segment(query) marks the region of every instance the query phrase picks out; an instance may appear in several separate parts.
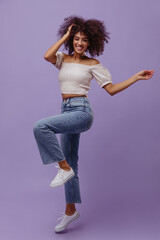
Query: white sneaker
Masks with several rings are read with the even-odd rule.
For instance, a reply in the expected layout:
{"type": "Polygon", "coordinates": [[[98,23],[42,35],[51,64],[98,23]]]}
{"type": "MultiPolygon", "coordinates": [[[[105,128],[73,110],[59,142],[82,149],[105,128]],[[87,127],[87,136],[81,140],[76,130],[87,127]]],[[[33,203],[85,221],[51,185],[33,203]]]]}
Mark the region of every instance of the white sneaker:
{"type": "Polygon", "coordinates": [[[58,168],[58,172],[56,176],[52,181],[49,186],[52,187],[56,187],[64,184],[72,178],[75,174],[72,168],[71,169],[70,171],[66,171],[62,169],[61,169],[58,165],[54,166],[58,168]]]}
{"type": "Polygon", "coordinates": [[[62,219],[62,220],[59,224],[55,226],[55,232],[60,232],[66,229],[69,224],[73,221],[77,219],[80,215],[76,210],[74,214],[70,216],[65,214],[61,217],[56,220],[62,219]]]}

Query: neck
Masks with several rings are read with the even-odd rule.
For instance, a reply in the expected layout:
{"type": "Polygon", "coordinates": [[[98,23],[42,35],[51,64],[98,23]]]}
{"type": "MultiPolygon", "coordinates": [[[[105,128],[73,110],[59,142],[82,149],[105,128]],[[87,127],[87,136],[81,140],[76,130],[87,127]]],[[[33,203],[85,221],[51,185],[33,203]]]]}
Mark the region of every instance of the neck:
{"type": "Polygon", "coordinates": [[[79,54],[75,52],[74,51],[73,58],[75,60],[79,60],[84,59],[85,55],[86,57],[85,53],[81,54],[79,54]]]}

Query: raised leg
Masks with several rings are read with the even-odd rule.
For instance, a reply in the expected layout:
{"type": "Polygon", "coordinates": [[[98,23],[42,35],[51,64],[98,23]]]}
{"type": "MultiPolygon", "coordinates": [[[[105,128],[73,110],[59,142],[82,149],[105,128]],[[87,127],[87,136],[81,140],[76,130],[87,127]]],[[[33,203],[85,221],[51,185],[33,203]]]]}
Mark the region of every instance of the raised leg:
{"type": "Polygon", "coordinates": [[[59,162],[65,160],[65,157],[57,139],[56,134],[61,133],[67,134],[71,134],[75,135],[85,131],[89,129],[91,125],[92,121],[92,118],[86,113],[81,111],[77,111],[77,112],[64,113],[64,114],[57,115],[42,119],[34,123],[34,134],[39,150],[43,163],[43,164],[47,164],[55,162],[59,162]]]}

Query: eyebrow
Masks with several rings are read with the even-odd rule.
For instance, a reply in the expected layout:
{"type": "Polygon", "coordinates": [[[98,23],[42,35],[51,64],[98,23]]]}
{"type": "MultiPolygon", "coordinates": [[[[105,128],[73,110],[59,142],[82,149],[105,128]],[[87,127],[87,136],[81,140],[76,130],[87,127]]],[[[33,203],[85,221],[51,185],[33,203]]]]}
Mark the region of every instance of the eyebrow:
{"type": "MultiPolygon", "coordinates": [[[[84,37],[83,39],[88,39],[88,37],[84,37]]],[[[74,37],[80,38],[79,37],[75,35],[74,37]]]]}

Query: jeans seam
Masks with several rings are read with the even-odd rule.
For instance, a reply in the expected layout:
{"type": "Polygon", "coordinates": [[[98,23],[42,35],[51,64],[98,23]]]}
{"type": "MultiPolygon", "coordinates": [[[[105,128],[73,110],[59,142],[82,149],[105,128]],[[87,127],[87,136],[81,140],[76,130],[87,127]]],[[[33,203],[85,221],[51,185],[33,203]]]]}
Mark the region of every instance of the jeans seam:
{"type": "MultiPolygon", "coordinates": [[[[71,137],[71,142],[70,140],[71,145],[70,150],[71,148],[71,155],[70,153],[71,159],[71,163],[72,161],[72,155],[73,157],[72,150],[72,134],[71,137]]],[[[71,181],[72,189],[72,190],[74,194],[74,202],[75,200],[75,190],[73,185],[73,181],[71,181]]]]}
{"type": "MultiPolygon", "coordinates": [[[[52,156],[51,156],[53,159],[53,162],[59,162],[59,160],[55,160],[55,156],[52,155],[55,154],[51,151],[52,156]]],[[[47,137],[45,137],[45,139],[48,145],[50,145],[50,140],[49,142],[47,137]]],[[[41,135],[40,130],[38,127],[38,131],[39,135],[41,135]]],[[[61,162],[64,158],[61,160],[60,160],[61,162]]],[[[50,162],[51,164],[52,162],[52,161],[50,162]]],[[[63,156],[63,153],[62,154],[63,156]]]]}

